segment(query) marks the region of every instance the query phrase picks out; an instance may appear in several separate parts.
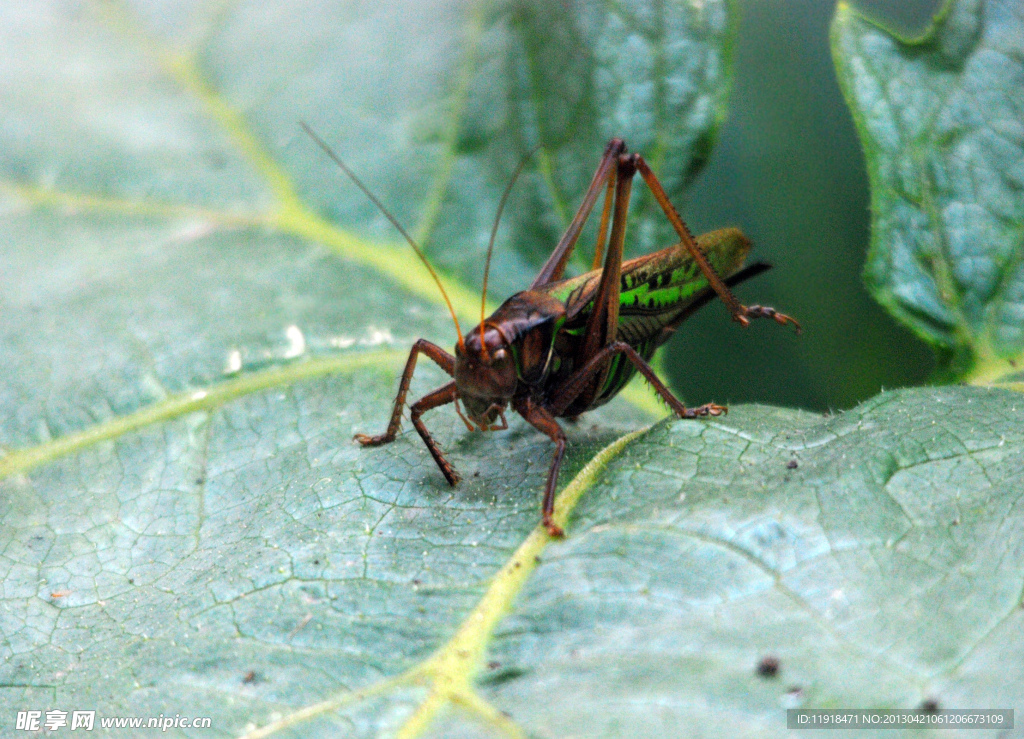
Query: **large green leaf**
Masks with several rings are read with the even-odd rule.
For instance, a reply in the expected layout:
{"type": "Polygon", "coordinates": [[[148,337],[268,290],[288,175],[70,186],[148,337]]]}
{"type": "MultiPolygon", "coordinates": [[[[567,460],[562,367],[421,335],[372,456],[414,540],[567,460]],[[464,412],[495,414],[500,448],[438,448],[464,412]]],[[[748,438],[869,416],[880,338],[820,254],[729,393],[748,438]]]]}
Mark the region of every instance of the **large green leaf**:
{"type": "Polygon", "coordinates": [[[948,0],[924,36],[906,41],[863,17],[845,3],[839,4],[833,26],[833,48],[840,80],[864,144],[872,190],[872,240],[865,278],[878,299],[897,317],[950,356],[952,373],[985,382],[1015,372],[1017,360],[1024,360],[1024,164],[1024,17],[1018,0],[948,0]]]}

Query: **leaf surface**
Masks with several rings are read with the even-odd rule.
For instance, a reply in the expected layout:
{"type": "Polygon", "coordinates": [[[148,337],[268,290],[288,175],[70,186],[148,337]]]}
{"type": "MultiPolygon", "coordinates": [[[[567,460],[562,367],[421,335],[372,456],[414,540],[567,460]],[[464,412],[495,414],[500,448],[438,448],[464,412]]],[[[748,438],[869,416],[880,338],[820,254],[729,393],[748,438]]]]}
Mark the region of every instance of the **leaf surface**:
{"type": "MultiPolygon", "coordinates": [[[[679,723],[729,721],[747,735],[779,734],[787,705],[916,705],[927,696],[949,705],[1019,705],[1019,631],[1021,440],[1017,395],[1001,390],[945,389],[890,393],[838,418],[747,406],[713,422],[662,423],[646,431],[643,395],[587,415],[574,427],[559,511],[569,517],[569,540],[551,543],[535,524],[551,445],[520,422],[503,434],[469,435],[446,409],[426,419],[465,481],[448,489],[414,433],[373,451],[356,447],[350,435],[383,427],[408,345],[419,335],[449,345],[454,335],[432,283],[383,218],[296,132],[299,117],[324,133],[441,264],[460,319],[472,321],[480,306],[474,286],[497,198],[522,149],[544,140],[550,153],[526,179],[496,274],[496,295],[522,287],[592,170],[611,109],[633,143],[682,167],[663,175],[676,192],[699,161],[721,113],[729,23],[724,3],[682,5],[537,6],[247,4],[5,4],[0,40],[6,108],[0,121],[3,219],[0,456],[0,686],[7,723],[21,710],[97,710],[97,716],[211,716],[212,730],[173,728],[162,736],[499,736],[589,734],[676,736],[679,723]],[[769,653],[782,661],[780,679],[759,678],[754,666],[769,653]],[[547,77],[560,64],[579,72],[547,77]]],[[[439,385],[444,376],[424,361],[413,383],[414,395],[439,385]]],[[[640,244],[657,232],[642,202],[636,216],[640,244]]]]}

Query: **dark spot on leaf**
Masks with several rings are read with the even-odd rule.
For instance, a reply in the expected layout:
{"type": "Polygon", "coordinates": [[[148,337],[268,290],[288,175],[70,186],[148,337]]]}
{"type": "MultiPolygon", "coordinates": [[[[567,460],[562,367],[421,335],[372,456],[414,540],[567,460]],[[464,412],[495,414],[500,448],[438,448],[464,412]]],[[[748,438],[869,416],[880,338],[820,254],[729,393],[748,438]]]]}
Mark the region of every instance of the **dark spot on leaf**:
{"type": "Polygon", "coordinates": [[[792,459],[787,462],[786,467],[789,469],[795,469],[799,467],[797,460],[793,459],[792,459]]]}
{"type": "Polygon", "coordinates": [[[757,666],[757,674],[763,677],[769,678],[774,677],[778,674],[780,667],[780,662],[778,658],[771,655],[767,655],[760,660],[757,666]]]}
{"type": "Polygon", "coordinates": [[[205,158],[211,169],[218,170],[224,169],[227,165],[227,158],[224,153],[218,150],[210,150],[205,153],[205,158]]]}
{"type": "Polygon", "coordinates": [[[205,477],[200,476],[196,478],[195,483],[197,485],[202,485],[206,482],[205,477]]]}
{"type": "Polygon", "coordinates": [[[506,668],[504,669],[497,669],[480,677],[478,683],[484,685],[496,686],[511,680],[516,679],[525,675],[528,671],[518,668],[506,668]]]}
{"type": "Polygon", "coordinates": [[[315,559],[312,563],[316,566],[320,565],[320,561],[319,559],[315,559]]]}
{"type": "Polygon", "coordinates": [[[940,707],[939,703],[935,698],[930,698],[923,701],[920,707],[921,711],[932,714],[938,712],[940,707]]]}

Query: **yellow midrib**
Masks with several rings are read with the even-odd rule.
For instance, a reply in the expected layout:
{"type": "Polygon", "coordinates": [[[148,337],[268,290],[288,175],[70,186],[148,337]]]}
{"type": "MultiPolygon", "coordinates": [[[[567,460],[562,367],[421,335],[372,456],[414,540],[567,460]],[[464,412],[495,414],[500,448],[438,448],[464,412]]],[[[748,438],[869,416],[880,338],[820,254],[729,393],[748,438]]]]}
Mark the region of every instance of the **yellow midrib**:
{"type": "MultiPolygon", "coordinates": [[[[369,697],[409,684],[424,686],[428,693],[396,734],[400,739],[411,739],[427,728],[437,715],[452,706],[457,706],[512,737],[525,737],[525,732],[511,719],[487,702],[474,688],[475,679],[483,667],[486,649],[495,628],[520,592],[539,562],[541,553],[552,540],[543,526],[538,525],[492,578],[485,594],[464,620],[452,638],[426,659],[403,673],[355,691],[344,692],[319,703],[304,707],[244,735],[239,739],[262,739],[328,712],[335,711],[369,697]]],[[[560,493],[555,506],[554,521],[564,528],[572,511],[584,493],[592,487],[611,461],[650,429],[644,428],[620,437],[595,455],[560,493]]]]}

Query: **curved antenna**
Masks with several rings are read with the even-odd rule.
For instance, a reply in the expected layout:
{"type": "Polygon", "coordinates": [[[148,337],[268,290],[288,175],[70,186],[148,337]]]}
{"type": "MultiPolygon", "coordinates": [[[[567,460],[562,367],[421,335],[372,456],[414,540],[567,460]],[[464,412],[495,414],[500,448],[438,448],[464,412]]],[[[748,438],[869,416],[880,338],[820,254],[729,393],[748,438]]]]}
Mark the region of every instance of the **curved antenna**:
{"type": "Polygon", "coordinates": [[[485,358],[487,357],[487,349],[486,344],[483,340],[487,290],[488,286],[489,270],[494,245],[496,240],[496,236],[502,214],[515,182],[529,160],[542,146],[538,145],[523,156],[513,173],[511,178],[503,193],[498,206],[487,249],[483,281],[481,307],[480,334],[482,351],[485,358]]]}
{"type": "Polygon", "coordinates": [[[437,274],[419,247],[408,233],[398,221],[348,167],[332,149],[304,122],[300,120],[299,125],[313,140],[341,169],[384,215],[406,240],[423,263],[438,287],[454,322],[458,336],[458,347],[464,351],[465,347],[463,335],[456,315],[450,300],[437,274]]]}

